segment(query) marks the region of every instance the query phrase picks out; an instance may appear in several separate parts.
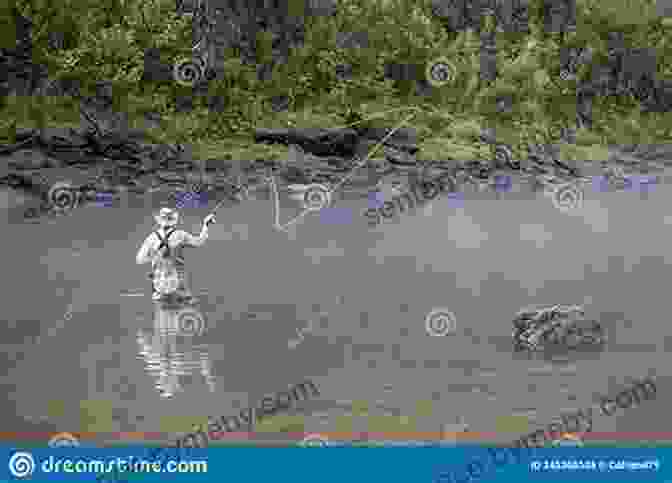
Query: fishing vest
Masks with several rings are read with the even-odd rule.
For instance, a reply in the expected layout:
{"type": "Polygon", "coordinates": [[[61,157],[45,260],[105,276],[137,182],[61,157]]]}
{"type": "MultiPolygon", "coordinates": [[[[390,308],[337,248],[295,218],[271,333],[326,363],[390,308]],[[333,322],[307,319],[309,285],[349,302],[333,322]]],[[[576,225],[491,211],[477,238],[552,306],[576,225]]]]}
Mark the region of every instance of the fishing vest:
{"type": "Polygon", "coordinates": [[[158,249],[159,251],[163,250],[162,258],[172,259],[177,267],[182,267],[184,264],[184,260],[183,247],[181,246],[171,248],[168,242],[169,239],[172,234],[178,230],[174,228],[167,232],[165,238],[161,236],[159,231],[154,232],[160,242],[158,249]]]}
{"type": "Polygon", "coordinates": [[[183,267],[183,261],[180,255],[181,250],[177,246],[174,250],[168,243],[169,238],[177,229],[170,229],[163,238],[158,230],[155,233],[160,242],[160,244],[157,250],[161,253],[161,257],[153,268],[153,276],[154,286],[157,291],[164,294],[171,294],[179,288],[181,280],[181,274],[179,269],[183,267]]]}
{"type": "Polygon", "coordinates": [[[163,254],[163,258],[169,258],[171,255],[171,249],[168,243],[170,236],[176,231],[175,227],[166,233],[165,238],[161,236],[160,232],[157,230],[155,233],[160,242],[158,249],[158,251],[165,250],[163,254]]]}

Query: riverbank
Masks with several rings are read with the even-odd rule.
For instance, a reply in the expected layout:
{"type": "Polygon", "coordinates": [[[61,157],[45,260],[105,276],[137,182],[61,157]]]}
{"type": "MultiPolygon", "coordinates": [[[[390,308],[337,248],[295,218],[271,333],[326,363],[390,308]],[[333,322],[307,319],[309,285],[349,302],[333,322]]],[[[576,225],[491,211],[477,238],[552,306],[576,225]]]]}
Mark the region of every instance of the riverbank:
{"type": "MultiPolygon", "coordinates": [[[[277,21],[264,12],[256,12],[266,24],[226,39],[227,27],[240,27],[242,12],[210,12],[205,16],[176,14],[174,2],[163,0],[141,8],[133,2],[120,7],[119,17],[111,18],[97,6],[82,0],[72,4],[60,21],[71,28],[58,43],[37,33],[51,32],[49,16],[29,18],[31,12],[20,10],[2,20],[16,29],[16,47],[3,49],[0,61],[7,67],[8,79],[0,79],[4,103],[0,120],[0,142],[14,145],[21,130],[32,128],[79,129],[81,120],[90,129],[91,117],[81,112],[81,104],[113,105],[124,114],[105,122],[111,126],[124,117],[128,130],[147,129],[148,142],[181,145],[189,150],[188,158],[212,165],[244,159],[282,162],[287,155],[284,146],[254,141],[255,129],[332,129],[394,126],[405,120],[417,133],[417,154],[397,147],[385,155],[402,164],[423,159],[490,162],[494,143],[506,146],[513,159],[525,159],[529,145],[558,145],[559,157],[567,162],[605,159],[605,147],[619,143],[657,144],[670,142],[670,64],[658,60],[671,57],[670,26],[646,0],[636,21],[614,13],[624,5],[599,8],[588,0],[577,3],[575,12],[539,9],[536,5],[522,5],[512,11],[466,12],[460,20],[438,0],[427,3],[358,0],[324,1],[328,14],[312,16],[309,9],[284,37],[277,32],[277,21]],[[191,22],[197,19],[214,23],[211,42],[218,59],[203,80],[187,86],[173,78],[173,61],[190,53],[191,22]],[[446,78],[437,80],[430,76],[436,61],[446,78]]],[[[68,162],[85,161],[86,154],[70,149],[68,162]]],[[[109,138],[97,155],[107,155],[116,145],[109,138]]]]}
{"type": "MultiPolygon", "coordinates": [[[[48,159],[49,155],[40,150],[23,150],[17,154],[6,157],[5,174],[0,180],[0,185],[4,184],[3,205],[11,209],[21,204],[25,209],[24,221],[35,221],[65,214],[78,206],[96,204],[103,196],[108,204],[118,202],[129,194],[137,196],[165,193],[173,198],[176,206],[187,192],[204,198],[237,204],[246,198],[248,192],[267,198],[271,195],[265,182],[269,175],[276,176],[283,192],[293,186],[317,183],[328,185],[347,179],[338,189],[358,198],[370,198],[371,192],[390,191],[384,186],[395,186],[391,191],[407,194],[385,197],[388,205],[395,199],[402,205],[404,195],[413,209],[414,204],[406,192],[412,187],[440,177],[450,177],[455,183],[451,188],[461,196],[476,199],[484,192],[503,192],[497,183],[507,178],[510,191],[535,193],[541,190],[549,190],[561,183],[574,183],[578,186],[591,186],[595,190],[643,190],[632,183],[605,188],[603,183],[585,181],[607,175],[617,168],[622,174],[635,178],[643,176],[654,179],[654,184],[668,184],[667,170],[672,160],[672,148],[652,147],[633,154],[626,148],[607,150],[607,160],[587,161],[573,164],[576,175],[568,174],[563,167],[552,162],[523,163],[524,168],[517,170],[501,167],[482,173],[479,166],[450,160],[419,161],[409,166],[394,165],[385,159],[373,159],[366,169],[356,169],[346,158],[328,157],[327,162],[315,155],[310,159],[296,159],[291,146],[284,162],[257,160],[214,163],[210,160],[184,160],[181,169],[159,168],[151,172],[140,165],[135,169],[124,169],[99,163],[87,165],[54,167],[47,169],[32,169],[26,165],[40,159],[48,159]],[[339,158],[341,166],[335,167],[339,158]]],[[[13,216],[14,223],[22,221],[13,216]]]]}

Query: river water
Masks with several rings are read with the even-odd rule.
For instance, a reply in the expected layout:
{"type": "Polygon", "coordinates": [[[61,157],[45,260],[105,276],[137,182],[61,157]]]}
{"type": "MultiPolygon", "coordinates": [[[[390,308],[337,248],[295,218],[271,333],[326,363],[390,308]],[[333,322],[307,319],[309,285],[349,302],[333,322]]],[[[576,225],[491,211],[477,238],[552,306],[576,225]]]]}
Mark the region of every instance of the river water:
{"type": "MultiPolygon", "coordinates": [[[[544,426],[564,411],[589,406],[595,393],[608,394],[629,377],[666,376],[672,342],[668,305],[672,274],[668,266],[672,235],[671,188],[663,183],[648,193],[586,191],[582,209],[564,214],[538,192],[466,195],[461,207],[442,199],[374,229],[367,227],[365,197],[336,196],[333,216],[308,215],[286,232],[274,229],[272,203],[266,195],[221,209],[206,246],[187,250],[187,265],[203,322],[198,334],[175,331],[175,312],[157,310],[150,298],[146,267],[135,265],[135,251],[153,228],[152,214],[167,201],[163,194],[123,199],[111,207],[83,207],[51,223],[19,224],[16,216],[23,206],[14,194],[3,193],[3,311],[3,388],[8,396],[2,417],[6,431],[134,431],[163,432],[186,431],[194,418],[234,414],[268,394],[309,379],[320,387],[321,399],[303,403],[307,431],[334,429],[333,415],[348,414],[350,404],[369,404],[369,414],[415,415],[419,406],[432,408],[418,422],[419,431],[433,431],[439,423],[466,422],[472,431],[496,432],[509,415],[524,415],[544,426]],[[582,351],[551,359],[525,357],[511,353],[511,318],[523,305],[584,304],[588,315],[606,325],[610,341],[604,351],[582,351]],[[428,337],[423,319],[436,306],[454,312],[458,331],[445,337],[428,337]]],[[[664,383],[656,402],[595,423],[594,431],[664,431],[664,383]]],[[[183,227],[197,234],[208,208],[183,209],[183,227]]],[[[280,216],[288,219],[298,212],[297,203],[282,196],[280,216]]]]}

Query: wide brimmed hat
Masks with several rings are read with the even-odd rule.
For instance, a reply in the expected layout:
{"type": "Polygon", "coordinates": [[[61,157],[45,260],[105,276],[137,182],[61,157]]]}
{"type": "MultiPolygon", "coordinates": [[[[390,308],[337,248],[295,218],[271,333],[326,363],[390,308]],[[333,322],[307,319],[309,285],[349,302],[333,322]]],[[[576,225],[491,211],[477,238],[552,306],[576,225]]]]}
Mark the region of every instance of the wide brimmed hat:
{"type": "Polygon", "coordinates": [[[177,224],[179,220],[179,214],[176,210],[169,208],[162,208],[159,213],[155,215],[155,219],[157,223],[161,226],[173,226],[177,224]]]}

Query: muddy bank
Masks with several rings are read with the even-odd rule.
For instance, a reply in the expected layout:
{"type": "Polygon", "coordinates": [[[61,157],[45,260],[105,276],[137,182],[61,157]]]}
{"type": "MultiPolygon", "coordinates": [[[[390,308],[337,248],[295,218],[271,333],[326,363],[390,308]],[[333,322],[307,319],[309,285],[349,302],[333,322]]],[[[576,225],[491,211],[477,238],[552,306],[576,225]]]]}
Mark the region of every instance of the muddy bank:
{"type": "Polygon", "coordinates": [[[40,129],[16,129],[11,143],[0,145],[0,184],[22,193],[33,201],[31,218],[95,201],[101,193],[113,199],[127,192],[140,194],[165,189],[200,193],[205,192],[240,201],[245,190],[257,186],[270,176],[275,176],[281,183],[306,185],[314,183],[333,185],[345,179],[344,187],[365,193],[395,180],[407,185],[448,172],[455,178],[457,192],[466,184],[491,186],[496,176],[506,174],[515,179],[527,179],[535,190],[563,182],[580,181],[599,174],[635,174],[661,171],[672,158],[672,149],[668,146],[624,146],[611,151],[609,159],[579,163],[561,160],[559,145],[530,145],[526,159],[514,159],[511,147],[497,141],[491,132],[483,129],[478,140],[492,146],[492,159],[464,160],[454,158],[447,152],[444,159],[434,160],[423,159],[416,130],[411,128],[396,129],[384,126],[332,129],[257,129],[251,136],[250,143],[280,144],[289,147],[287,159],[280,162],[264,160],[193,159],[188,145],[152,143],[146,130],[129,127],[127,116],[112,109],[113,99],[110,83],[100,83],[95,96],[83,99],[80,106],[81,124],[79,128],[47,127],[40,129]]]}

